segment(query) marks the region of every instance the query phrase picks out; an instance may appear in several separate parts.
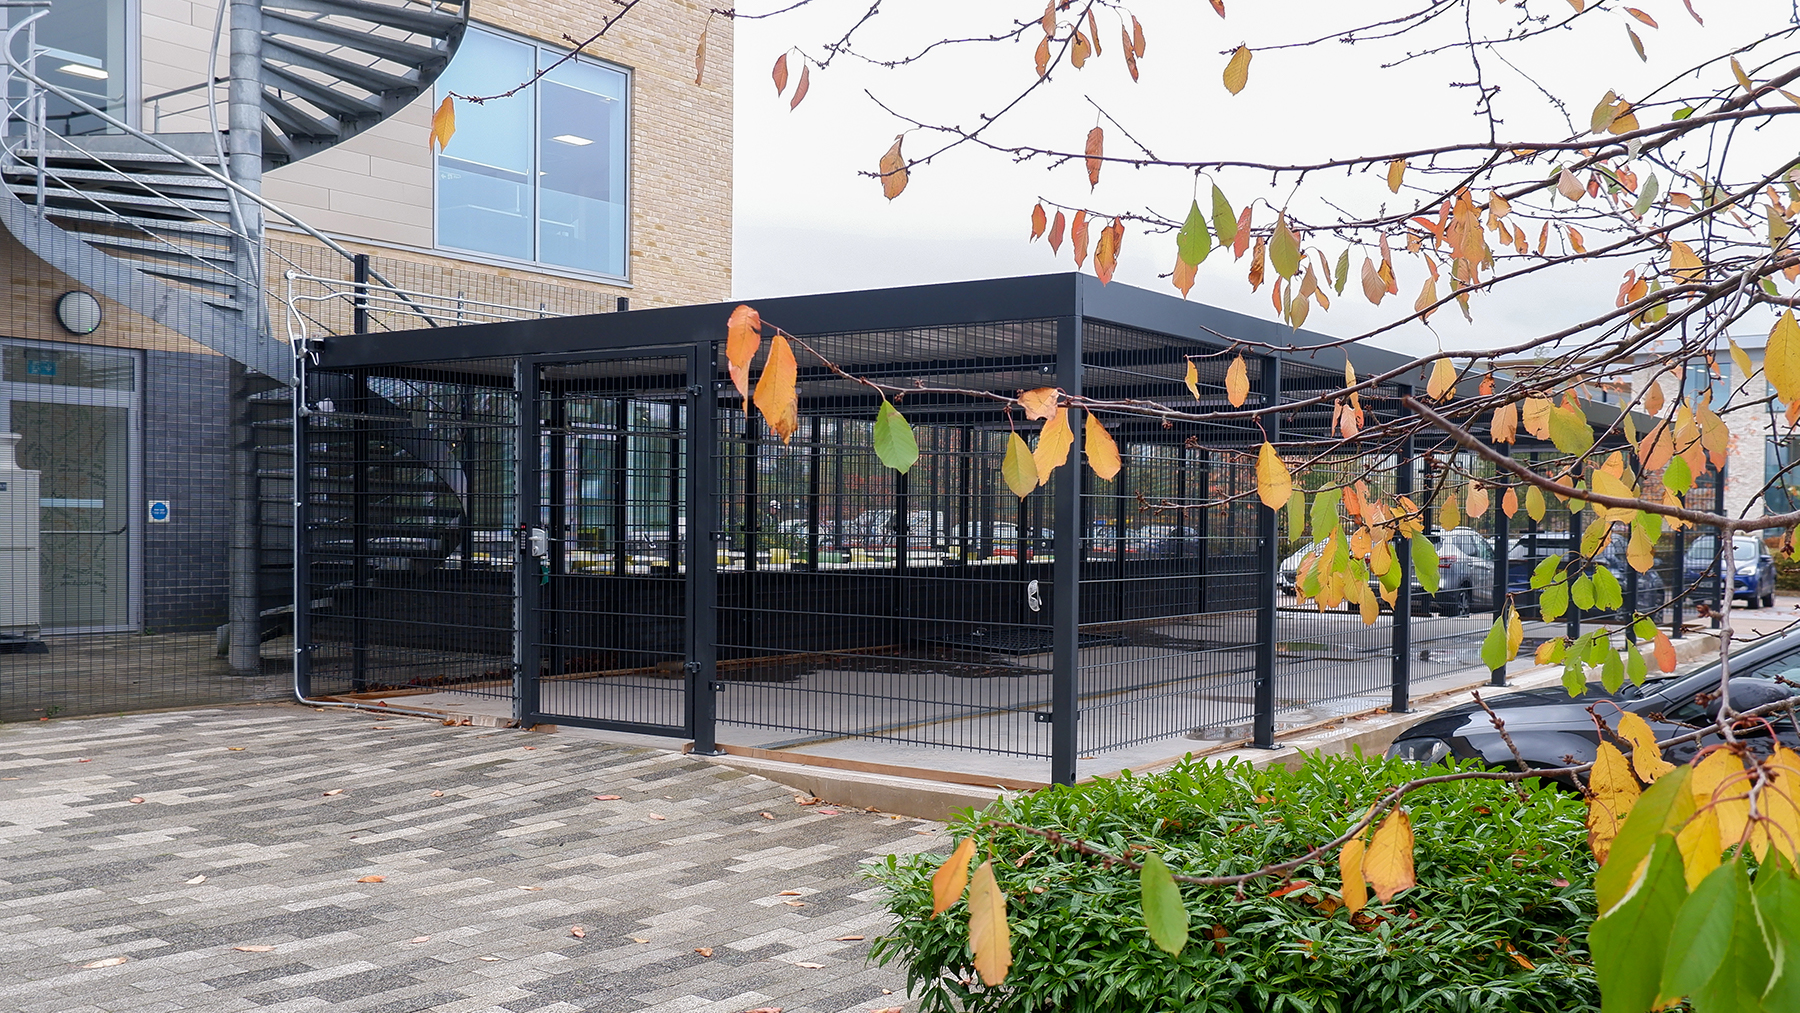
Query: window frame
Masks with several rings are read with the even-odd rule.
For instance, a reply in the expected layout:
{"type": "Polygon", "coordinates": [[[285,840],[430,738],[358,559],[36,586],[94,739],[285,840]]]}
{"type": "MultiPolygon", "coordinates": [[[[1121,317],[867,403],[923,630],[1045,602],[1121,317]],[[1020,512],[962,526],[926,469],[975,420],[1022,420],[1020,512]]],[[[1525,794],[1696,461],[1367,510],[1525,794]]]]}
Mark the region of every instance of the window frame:
{"type": "MultiPolygon", "coordinates": [[[[538,39],[488,24],[470,21],[467,31],[486,33],[504,41],[531,47],[536,55],[533,72],[541,76],[530,84],[531,100],[531,240],[533,259],[525,259],[446,244],[441,238],[440,167],[441,150],[432,153],[432,250],[466,259],[630,286],[632,266],[631,257],[634,230],[635,182],[633,170],[635,110],[635,69],[616,62],[576,53],[572,60],[621,74],[624,78],[624,108],[623,139],[618,156],[622,163],[623,187],[623,228],[620,238],[623,272],[617,275],[537,259],[541,248],[541,205],[539,176],[542,118],[542,92],[537,86],[550,63],[569,55],[569,50],[554,47],[538,39]]],[[[442,102],[438,84],[433,86],[433,103],[442,102]]]]}

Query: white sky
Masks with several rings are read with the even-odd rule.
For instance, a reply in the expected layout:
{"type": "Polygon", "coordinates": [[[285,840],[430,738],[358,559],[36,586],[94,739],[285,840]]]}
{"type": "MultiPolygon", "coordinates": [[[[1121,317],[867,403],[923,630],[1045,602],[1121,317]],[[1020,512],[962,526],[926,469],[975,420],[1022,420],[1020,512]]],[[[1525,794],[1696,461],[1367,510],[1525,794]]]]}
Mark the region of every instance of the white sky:
{"type": "MultiPolygon", "coordinates": [[[[1109,164],[1091,196],[1082,164],[1014,163],[1006,156],[965,147],[913,172],[907,192],[890,204],[865,176],[904,126],[877,107],[863,90],[920,119],[972,124],[1032,80],[1036,29],[1023,42],[952,47],[898,72],[842,60],[812,77],[810,95],[793,113],[769,80],[773,60],[791,43],[813,53],[868,7],[868,0],[817,0],[791,15],[736,24],[735,295],[745,298],[1073,270],[1069,244],[1055,258],[1043,241],[1027,243],[1030,207],[1040,197],[1111,213],[1145,206],[1179,218],[1196,189],[1188,172],[1109,164]]],[[[1245,91],[1234,98],[1219,82],[1229,49],[1299,40],[1423,6],[1422,0],[1346,3],[1341,0],[1226,0],[1230,17],[1221,21],[1204,0],[1147,0],[1133,7],[1148,36],[1140,83],[1132,83],[1122,61],[1117,14],[1100,17],[1102,53],[1080,71],[1061,66],[1023,109],[994,128],[994,140],[1078,149],[1097,117],[1089,95],[1159,156],[1303,160],[1391,150],[1486,136],[1469,91],[1445,86],[1472,76],[1467,56],[1442,55],[1383,70],[1402,50],[1390,41],[1258,53],[1245,91]]],[[[1635,0],[1662,27],[1653,31],[1617,11],[1592,12],[1573,27],[1521,45],[1507,56],[1566,102],[1579,125],[1607,89],[1638,97],[1696,59],[1790,22],[1790,0],[1692,0],[1707,25],[1696,25],[1677,0],[1635,0]],[[1625,34],[1628,23],[1643,37],[1651,59],[1640,63],[1625,34]]],[[[1624,264],[1608,264],[1476,300],[1474,326],[1448,308],[1431,321],[1438,334],[1416,323],[1380,342],[1404,350],[1477,349],[1560,325],[1611,305],[1624,264]]],[[[1017,18],[1037,17],[1032,0],[968,0],[952,5],[889,0],[884,12],[857,37],[862,51],[891,57],[947,35],[996,35],[1017,18]]],[[[1485,80],[1501,85],[1502,139],[1560,138],[1568,131],[1530,80],[1488,57],[1485,80]]],[[[1345,334],[1372,326],[1411,306],[1425,272],[1400,256],[1400,297],[1371,308],[1352,281],[1330,313],[1313,312],[1308,329],[1345,334]]],[[[1269,285],[1252,294],[1245,279],[1246,265],[1216,251],[1203,267],[1190,298],[1270,317],[1269,285]]],[[[1167,293],[1175,241],[1129,227],[1115,280],[1167,293]]],[[[1386,187],[1374,174],[1346,179],[1341,172],[1308,180],[1314,195],[1342,202],[1387,199],[1386,187]]],[[[1283,204],[1289,189],[1272,190],[1268,173],[1233,172],[1219,179],[1235,208],[1255,199],[1283,204]]],[[[1560,20],[1570,14],[1569,0],[1524,0],[1528,11],[1560,20]]],[[[1516,4],[1474,3],[1475,18],[1516,19],[1516,4]]],[[[942,143],[919,131],[907,137],[907,154],[915,158],[942,143]]],[[[1794,150],[1792,121],[1777,121],[1773,150],[1794,150]]],[[[1132,150],[1121,130],[1106,122],[1108,155],[1132,150]]],[[[1450,41],[1462,28],[1458,21],[1430,31],[1431,42],[1450,41]]],[[[1710,89],[1731,81],[1723,65],[1704,79],[1710,89]]]]}

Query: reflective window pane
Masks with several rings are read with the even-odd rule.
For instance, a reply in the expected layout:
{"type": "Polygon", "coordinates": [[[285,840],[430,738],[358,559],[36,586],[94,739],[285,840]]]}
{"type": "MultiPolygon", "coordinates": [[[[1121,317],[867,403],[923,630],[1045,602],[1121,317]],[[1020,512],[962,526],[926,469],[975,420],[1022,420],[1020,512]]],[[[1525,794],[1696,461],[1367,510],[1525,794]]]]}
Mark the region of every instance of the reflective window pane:
{"type": "Polygon", "coordinates": [[[74,351],[16,346],[6,346],[0,353],[4,361],[4,369],[0,371],[0,379],[17,382],[130,391],[134,389],[134,360],[132,356],[90,351],[74,351]]]}
{"type": "Polygon", "coordinates": [[[591,64],[570,62],[549,71],[540,87],[540,185],[539,260],[606,274],[623,275],[625,217],[624,148],[626,75],[591,64]]]}
{"type": "MultiPolygon", "coordinates": [[[[527,260],[533,259],[532,130],[532,97],[529,90],[509,98],[480,104],[458,102],[455,135],[438,160],[438,243],[443,246],[527,260]]],[[[472,29],[467,32],[454,61],[440,80],[439,91],[470,95],[493,95],[518,86],[535,72],[535,48],[472,29]]]]}

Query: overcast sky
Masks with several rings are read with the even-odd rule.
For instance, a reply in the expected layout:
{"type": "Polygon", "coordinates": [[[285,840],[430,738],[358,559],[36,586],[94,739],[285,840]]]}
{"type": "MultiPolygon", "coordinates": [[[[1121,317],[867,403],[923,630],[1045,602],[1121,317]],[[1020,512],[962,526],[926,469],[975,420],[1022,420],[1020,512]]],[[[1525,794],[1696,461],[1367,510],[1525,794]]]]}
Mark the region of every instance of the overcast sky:
{"type": "MultiPolygon", "coordinates": [[[[868,7],[868,0],[819,0],[790,15],[736,25],[735,295],[746,298],[1073,270],[1068,244],[1054,257],[1044,242],[1027,243],[1030,208],[1039,197],[1110,213],[1144,206],[1179,218],[1197,191],[1191,173],[1108,165],[1091,195],[1082,164],[1014,163],[1004,155],[964,148],[914,170],[908,190],[891,204],[860,170],[870,170],[904,125],[876,106],[864,91],[921,120],[973,124],[1031,80],[1035,30],[1024,42],[951,47],[897,72],[843,60],[813,77],[809,97],[792,113],[769,79],[773,60],[791,43],[813,53],[868,7]]],[[[1149,43],[1134,85],[1121,59],[1118,14],[1101,16],[1102,53],[1079,72],[1064,65],[1024,107],[994,128],[993,139],[1078,149],[1098,116],[1089,96],[1160,157],[1307,160],[1486,136],[1470,91],[1447,86],[1472,77],[1468,56],[1448,54],[1381,69],[1408,49],[1454,40],[1462,18],[1410,39],[1258,53],[1243,94],[1229,96],[1220,80],[1229,49],[1296,41],[1423,6],[1420,1],[1345,3],[1340,0],[1227,0],[1230,17],[1221,21],[1204,0],[1150,0],[1133,6],[1149,43]]],[[[1789,0],[1692,0],[1707,26],[1696,25],[1678,0],[1634,0],[1661,27],[1653,30],[1616,11],[1593,12],[1574,26],[1506,51],[1518,69],[1484,58],[1484,81],[1501,86],[1502,140],[1558,138],[1569,131],[1537,86],[1563,97],[1579,124],[1608,88],[1639,97],[1703,54],[1722,52],[1743,38],[1789,24],[1789,0]],[[1625,32],[1629,24],[1643,38],[1650,60],[1639,61],[1625,32]]],[[[1476,301],[1473,326],[1451,309],[1395,334],[1382,343],[1409,350],[1477,348],[1552,327],[1611,304],[1624,265],[1607,265],[1476,301]]],[[[857,38],[870,55],[896,57],[941,37],[996,34],[1032,12],[1030,0],[970,0],[949,4],[892,1],[857,38]]],[[[1270,317],[1269,285],[1252,294],[1245,279],[1247,264],[1216,253],[1202,268],[1191,298],[1270,317]]],[[[1400,298],[1373,309],[1350,286],[1329,314],[1313,313],[1308,328],[1344,334],[1372,326],[1413,301],[1424,270],[1401,259],[1400,298]]],[[[1115,280],[1169,293],[1174,237],[1129,229],[1115,280]]],[[[1308,180],[1316,198],[1361,202],[1389,197],[1378,177],[1339,175],[1308,180]]],[[[1288,187],[1272,189],[1269,174],[1240,172],[1219,179],[1236,208],[1258,199],[1280,205],[1290,200],[1288,187]]],[[[1516,12],[1514,4],[1476,3],[1470,11],[1495,25],[1516,12]]],[[[1560,19],[1570,14],[1569,0],[1526,0],[1530,12],[1560,19]]],[[[907,136],[907,154],[916,158],[941,143],[920,131],[907,136]]],[[[1108,155],[1132,150],[1121,130],[1106,122],[1108,155]]],[[[1731,79],[1722,66],[1705,84],[1721,87],[1731,79]]],[[[1793,150],[1792,130],[1772,143],[1793,150]]]]}

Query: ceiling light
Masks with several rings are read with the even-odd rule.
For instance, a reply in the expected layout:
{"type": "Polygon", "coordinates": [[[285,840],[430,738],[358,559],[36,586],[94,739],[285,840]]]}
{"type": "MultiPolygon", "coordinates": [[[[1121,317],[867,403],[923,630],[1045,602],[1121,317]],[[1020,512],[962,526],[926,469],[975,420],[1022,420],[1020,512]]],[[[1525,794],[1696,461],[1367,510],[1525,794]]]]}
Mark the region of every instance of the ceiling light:
{"type": "Polygon", "coordinates": [[[108,72],[102,68],[78,63],[71,62],[58,67],[58,71],[64,73],[93,80],[108,80],[109,76],[108,72]]]}
{"type": "Polygon", "coordinates": [[[594,143],[591,139],[572,134],[562,134],[551,137],[551,140],[561,143],[573,146],[586,146],[594,143]]]}

